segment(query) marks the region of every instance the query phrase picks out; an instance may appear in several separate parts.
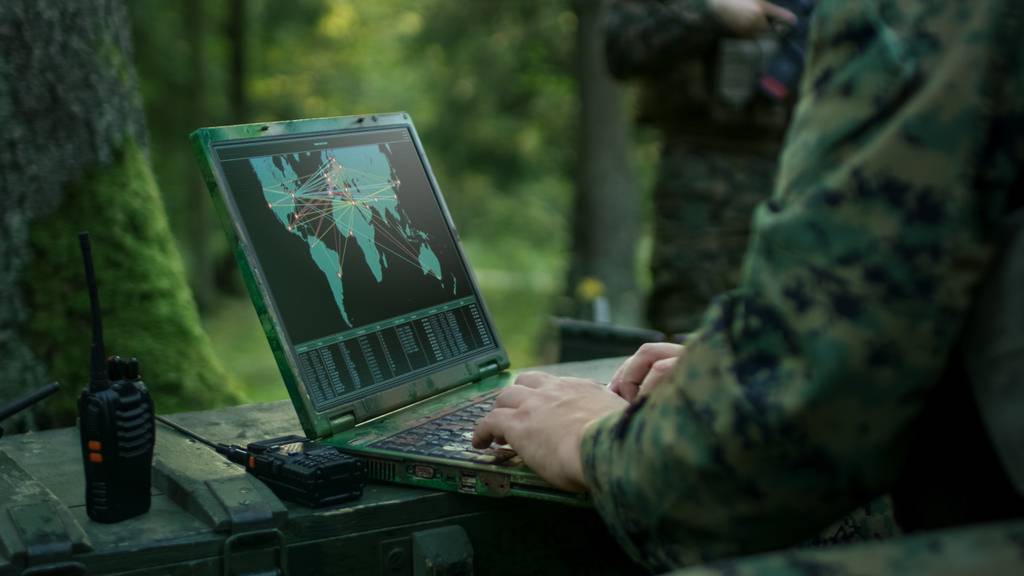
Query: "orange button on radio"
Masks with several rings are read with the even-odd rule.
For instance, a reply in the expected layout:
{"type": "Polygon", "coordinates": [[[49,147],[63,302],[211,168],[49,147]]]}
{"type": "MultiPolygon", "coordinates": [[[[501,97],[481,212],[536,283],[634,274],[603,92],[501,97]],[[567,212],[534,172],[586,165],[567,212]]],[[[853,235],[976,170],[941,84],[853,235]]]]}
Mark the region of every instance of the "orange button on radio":
{"type": "Polygon", "coordinates": [[[99,451],[102,449],[102,445],[100,441],[96,440],[90,440],[87,444],[88,449],[94,451],[99,451]]]}
{"type": "Polygon", "coordinates": [[[101,463],[103,460],[102,454],[95,452],[91,452],[88,457],[90,462],[97,463],[101,463]]]}

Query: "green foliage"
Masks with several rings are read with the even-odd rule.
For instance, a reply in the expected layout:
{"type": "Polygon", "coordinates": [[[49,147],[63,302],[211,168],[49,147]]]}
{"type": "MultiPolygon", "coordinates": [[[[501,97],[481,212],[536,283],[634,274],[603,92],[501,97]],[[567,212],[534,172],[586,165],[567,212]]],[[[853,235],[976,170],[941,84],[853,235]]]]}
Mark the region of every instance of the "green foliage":
{"type": "Polygon", "coordinates": [[[171,412],[236,403],[242,399],[236,385],[214,357],[210,343],[202,329],[192,296],[187,290],[183,264],[174,243],[149,164],[138,146],[129,143],[110,164],[96,168],[69,186],[63,202],[55,212],[33,222],[29,237],[34,258],[23,274],[24,289],[32,313],[25,325],[25,338],[36,355],[50,368],[50,375],[64,385],[58,396],[46,403],[46,413],[41,415],[44,425],[73,425],[76,395],[89,376],[89,307],[76,230],[90,231],[103,311],[108,352],[138,357],[159,412],[171,412]]]}
{"type": "Polygon", "coordinates": [[[204,318],[204,324],[218,358],[244,384],[246,399],[255,403],[285,398],[287,394],[270,348],[251,301],[247,298],[223,299],[204,318]]]}
{"type": "MultiPolygon", "coordinates": [[[[578,94],[573,72],[577,22],[568,0],[462,1],[444,0],[307,0],[299,2],[247,1],[245,15],[231,14],[231,2],[136,0],[130,4],[135,31],[136,57],[152,138],[152,158],[175,233],[195,281],[197,267],[212,261],[229,262],[218,223],[202,246],[195,241],[196,203],[209,201],[195,193],[196,169],[184,137],[191,129],[206,125],[404,110],[411,113],[480,282],[481,289],[515,366],[523,366],[552,360],[543,344],[548,316],[564,289],[577,143],[578,94]],[[228,103],[233,45],[228,24],[239,16],[245,19],[247,117],[240,118],[228,103]]],[[[210,306],[204,313],[218,354],[255,398],[281,397],[285,393],[249,305],[232,300],[210,306]]],[[[654,157],[653,146],[644,155],[654,157]]]]}
{"type": "Polygon", "coordinates": [[[511,246],[522,242],[545,252],[562,251],[566,241],[564,223],[570,195],[576,98],[569,62],[574,43],[575,19],[564,3],[545,0],[509,2],[458,2],[435,0],[413,3],[398,0],[342,1],[323,3],[263,3],[255,15],[258,43],[253,45],[254,69],[261,71],[252,80],[253,107],[261,119],[283,119],[400,110],[411,112],[464,239],[485,238],[511,246]]]}

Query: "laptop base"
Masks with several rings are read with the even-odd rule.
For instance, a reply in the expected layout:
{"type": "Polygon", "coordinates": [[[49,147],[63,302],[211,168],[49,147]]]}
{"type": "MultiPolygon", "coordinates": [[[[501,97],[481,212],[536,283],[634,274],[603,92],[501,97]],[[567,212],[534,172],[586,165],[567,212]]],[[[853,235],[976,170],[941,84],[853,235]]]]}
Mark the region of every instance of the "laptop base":
{"type": "MultiPolygon", "coordinates": [[[[526,466],[518,456],[507,457],[508,449],[492,447],[486,451],[473,453],[439,450],[426,451],[411,447],[409,451],[403,451],[390,440],[415,428],[439,419],[491,396],[514,380],[514,372],[504,372],[420,402],[382,418],[368,422],[323,440],[345,452],[366,459],[369,479],[462,493],[496,497],[517,496],[576,505],[587,505],[590,499],[585,495],[566,492],[553,488],[526,466]]],[[[473,427],[467,426],[465,430],[469,433],[473,427]]]]}

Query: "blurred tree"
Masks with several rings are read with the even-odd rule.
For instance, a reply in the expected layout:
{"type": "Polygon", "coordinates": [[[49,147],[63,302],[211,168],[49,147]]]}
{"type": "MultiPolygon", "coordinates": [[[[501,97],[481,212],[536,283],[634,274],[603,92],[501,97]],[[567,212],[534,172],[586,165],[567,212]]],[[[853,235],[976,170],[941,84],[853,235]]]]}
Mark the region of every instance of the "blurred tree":
{"type": "Polygon", "coordinates": [[[610,320],[622,324],[639,323],[639,296],[636,285],[635,270],[636,240],[640,227],[641,202],[636,193],[630,162],[630,121],[623,103],[623,89],[613,81],[607,70],[604,46],[604,20],[607,10],[607,0],[575,0],[573,4],[578,18],[577,49],[577,74],[580,103],[579,144],[572,244],[568,289],[574,292],[586,277],[599,280],[610,308],[610,320]]]}
{"type": "Polygon", "coordinates": [[[231,0],[227,22],[227,35],[230,46],[230,63],[229,104],[233,123],[244,123],[250,121],[247,84],[248,78],[248,38],[249,20],[247,16],[246,0],[231,0]]]}
{"type": "MultiPolygon", "coordinates": [[[[187,181],[186,195],[191,217],[187,219],[188,224],[186,237],[190,276],[190,285],[200,310],[209,309],[213,304],[217,294],[216,272],[218,253],[211,249],[211,237],[214,225],[211,205],[205,185],[195,172],[186,168],[185,172],[193,177],[187,181]]],[[[206,95],[208,60],[205,3],[201,0],[186,0],[184,24],[184,32],[188,40],[189,85],[193,98],[188,99],[187,109],[190,114],[189,127],[201,127],[208,117],[206,95]]]]}
{"type": "Polygon", "coordinates": [[[224,289],[240,289],[232,268],[225,275],[220,268],[224,260],[233,258],[218,227],[205,186],[195,168],[195,160],[187,141],[188,132],[197,127],[230,122],[227,113],[227,66],[223,64],[227,52],[226,27],[218,25],[226,18],[223,4],[189,0],[134,0],[129,5],[135,39],[135,58],[139,73],[147,121],[151,131],[151,160],[158,179],[172,229],[185,261],[190,285],[200,310],[209,310],[224,289]]]}
{"type": "Polygon", "coordinates": [[[5,199],[5,216],[0,232],[3,265],[0,280],[0,380],[5,397],[52,378],[63,382],[62,392],[35,412],[40,425],[66,425],[74,422],[76,395],[88,376],[89,311],[76,232],[90,229],[110,351],[138,356],[159,411],[165,412],[237,402],[239,395],[213,355],[186,282],[183,264],[173,240],[146,154],[146,132],[132,56],[128,13],[120,0],[34,2],[30,0],[8,0],[0,4],[0,122],[5,128],[0,137],[0,173],[5,199]]]}
{"type": "MultiPolygon", "coordinates": [[[[419,123],[426,147],[441,151],[434,163],[464,237],[500,237],[529,247],[533,255],[562,251],[568,242],[567,216],[572,190],[572,169],[575,158],[574,135],[577,105],[572,74],[573,43],[576,20],[566,3],[547,0],[455,3],[437,0],[425,3],[422,27],[406,56],[417,55],[430,72],[430,83],[436,86],[433,107],[419,123]]],[[[515,260],[513,266],[526,273],[537,265],[529,260],[515,260]]]]}

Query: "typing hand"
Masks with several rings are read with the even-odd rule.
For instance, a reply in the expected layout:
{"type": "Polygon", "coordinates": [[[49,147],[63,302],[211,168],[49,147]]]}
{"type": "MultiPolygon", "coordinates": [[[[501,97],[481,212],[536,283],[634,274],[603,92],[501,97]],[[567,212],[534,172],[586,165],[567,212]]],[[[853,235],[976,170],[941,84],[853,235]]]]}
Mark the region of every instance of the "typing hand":
{"type": "Polygon", "coordinates": [[[612,412],[624,409],[629,404],[599,383],[581,378],[561,378],[540,372],[528,372],[520,375],[513,385],[507,387],[496,397],[494,410],[476,424],[472,445],[480,450],[489,446],[492,442],[510,445],[530,468],[555,487],[570,491],[585,491],[580,446],[585,429],[589,424],[612,412]]]}
{"type": "Polygon", "coordinates": [[[665,380],[671,377],[678,360],[685,351],[684,346],[670,343],[648,343],[642,345],[635,354],[625,361],[615,374],[610,382],[609,389],[631,403],[636,401],[641,395],[648,393],[665,380]]]}

